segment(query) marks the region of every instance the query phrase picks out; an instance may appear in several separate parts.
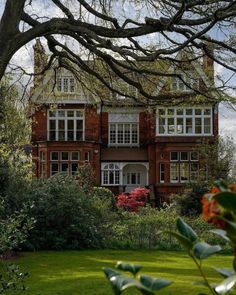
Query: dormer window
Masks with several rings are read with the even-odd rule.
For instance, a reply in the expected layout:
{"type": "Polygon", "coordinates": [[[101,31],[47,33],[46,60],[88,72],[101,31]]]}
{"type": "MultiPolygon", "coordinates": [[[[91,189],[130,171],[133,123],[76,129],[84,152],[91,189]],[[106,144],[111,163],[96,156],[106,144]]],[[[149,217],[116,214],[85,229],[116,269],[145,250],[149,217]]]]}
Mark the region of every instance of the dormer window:
{"type": "Polygon", "coordinates": [[[178,78],[180,77],[174,76],[172,79],[171,88],[171,90],[176,91],[191,91],[199,89],[199,78],[197,74],[192,71],[187,71],[185,72],[179,73],[179,76],[181,76],[182,79],[178,78]]]}
{"type": "Polygon", "coordinates": [[[71,93],[75,92],[75,79],[72,77],[61,77],[57,79],[57,91],[60,92],[71,93]]]}

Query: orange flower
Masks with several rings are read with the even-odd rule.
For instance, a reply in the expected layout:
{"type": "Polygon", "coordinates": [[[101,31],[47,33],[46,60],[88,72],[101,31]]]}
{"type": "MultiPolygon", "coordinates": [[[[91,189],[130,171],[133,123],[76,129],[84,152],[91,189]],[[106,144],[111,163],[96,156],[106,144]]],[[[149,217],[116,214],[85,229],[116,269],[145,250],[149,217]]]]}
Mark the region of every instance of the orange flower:
{"type": "Polygon", "coordinates": [[[220,189],[216,187],[212,187],[209,193],[211,194],[215,194],[220,192],[220,189]]]}
{"type": "Polygon", "coordinates": [[[221,220],[218,218],[221,214],[221,210],[217,203],[214,199],[210,198],[208,198],[205,194],[202,199],[203,209],[202,208],[202,213],[203,219],[207,221],[207,222],[216,226],[217,227],[224,229],[225,227],[225,222],[221,220]]]}
{"type": "Polygon", "coordinates": [[[233,184],[229,185],[229,187],[232,192],[236,192],[236,184],[233,184]]]}

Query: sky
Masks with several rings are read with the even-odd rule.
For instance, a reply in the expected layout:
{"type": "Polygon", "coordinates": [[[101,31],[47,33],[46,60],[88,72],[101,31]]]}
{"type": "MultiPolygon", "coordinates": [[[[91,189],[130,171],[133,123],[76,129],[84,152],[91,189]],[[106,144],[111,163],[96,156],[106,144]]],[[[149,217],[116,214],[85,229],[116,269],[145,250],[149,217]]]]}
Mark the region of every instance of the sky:
{"type": "MultiPolygon", "coordinates": [[[[232,106],[225,104],[221,103],[219,109],[219,126],[220,134],[224,136],[232,136],[236,144],[236,111],[233,110],[232,106]]],[[[33,42],[27,46],[19,51],[12,59],[11,63],[18,65],[25,66],[31,73],[32,69],[33,60],[32,53],[32,48],[33,42]]],[[[48,0],[33,0],[36,4],[35,8],[35,12],[45,10],[45,4],[47,7],[48,0]]],[[[224,75],[225,71],[222,66],[216,65],[215,68],[215,73],[218,75],[224,75]]],[[[0,17],[1,17],[5,4],[5,0],[0,0],[0,17]]],[[[54,10],[53,13],[60,13],[54,10]]],[[[50,11],[47,12],[50,13],[50,11]]],[[[236,105],[235,108],[236,110],[236,105]]]]}

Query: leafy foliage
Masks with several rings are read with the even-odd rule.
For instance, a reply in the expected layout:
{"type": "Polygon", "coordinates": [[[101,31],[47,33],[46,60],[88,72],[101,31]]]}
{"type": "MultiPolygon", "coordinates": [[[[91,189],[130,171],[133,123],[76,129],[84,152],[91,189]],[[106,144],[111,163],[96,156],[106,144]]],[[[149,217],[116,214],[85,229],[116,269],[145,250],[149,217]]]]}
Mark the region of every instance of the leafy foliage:
{"type": "Polygon", "coordinates": [[[145,204],[150,190],[145,188],[139,187],[135,188],[129,193],[130,194],[123,193],[117,196],[117,204],[116,204],[118,208],[122,208],[126,210],[134,212],[138,212],[139,208],[139,207],[143,207],[145,204]]]}

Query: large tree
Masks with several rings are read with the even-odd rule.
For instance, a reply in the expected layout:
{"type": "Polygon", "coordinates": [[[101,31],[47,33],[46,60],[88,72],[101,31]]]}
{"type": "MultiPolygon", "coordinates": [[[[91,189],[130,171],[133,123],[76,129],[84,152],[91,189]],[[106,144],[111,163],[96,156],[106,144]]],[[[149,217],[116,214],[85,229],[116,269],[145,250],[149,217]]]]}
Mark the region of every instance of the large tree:
{"type": "MultiPolygon", "coordinates": [[[[0,79],[2,78],[11,59],[18,50],[36,38],[43,37],[47,42],[48,49],[51,53],[51,57],[48,62],[48,67],[56,58],[60,66],[72,68],[85,72],[94,77],[101,83],[112,90],[114,88],[111,82],[114,74],[121,77],[124,81],[138,89],[139,93],[151,101],[157,101],[172,99],[173,94],[163,93],[153,93],[143,86],[141,77],[168,77],[176,74],[181,80],[182,77],[179,73],[167,71],[166,62],[174,68],[178,65],[183,66],[183,61],[179,57],[178,52],[186,52],[185,63],[200,59],[204,55],[209,57],[232,73],[236,71],[235,56],[236,51],[234,34],[235,30],[236,1],[228,0],[221,1],[217,0],[128,0],[49,0],[45,1],[39,0],[5,0],[5,5],[0,24],[0,79]],[[154,62],[159,65],[153,68],[146,65],[150,62],[154,62]],[[36,8],[44,3],[45,8],[40,11],[36,8]],[[67,36],[67,43],[63,40],[62,36],[67,36]]],[[[228,80],[219,87],[228,87],[228,80]]],[[[212,90],[213,84],[208,86],[208,91],[212,90]]]]}

